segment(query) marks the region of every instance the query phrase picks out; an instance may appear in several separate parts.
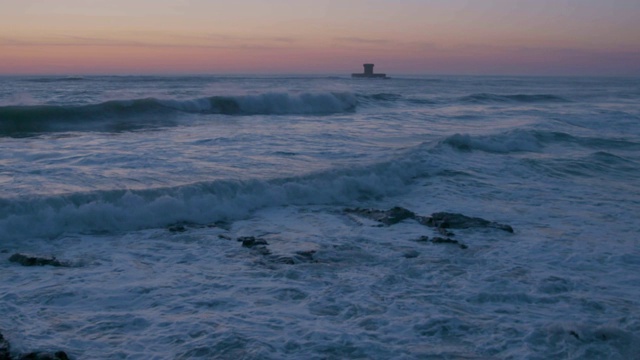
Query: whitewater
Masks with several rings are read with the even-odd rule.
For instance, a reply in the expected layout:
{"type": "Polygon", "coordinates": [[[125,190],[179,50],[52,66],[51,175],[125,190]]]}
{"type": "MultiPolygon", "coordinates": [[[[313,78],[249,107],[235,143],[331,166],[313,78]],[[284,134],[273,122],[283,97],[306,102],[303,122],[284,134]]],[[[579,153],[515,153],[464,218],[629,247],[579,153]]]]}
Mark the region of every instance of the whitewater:
{"type": "Polygon", "coordinates": [[[192,76],[0,76],[0,330],[14,358],[32,351],[63,352],[76,359],[640,359],[640,78],[399,76],[388,79],[352,79],[346,76],[192,76]],[[33,266],[16,261],[16,254],[51,260],[47,265],[33,266]],[[476,219],[473,226],[455,226],[455,215],[476,219]],[[411,216],[382,219],[393,211],[411,216]]]}

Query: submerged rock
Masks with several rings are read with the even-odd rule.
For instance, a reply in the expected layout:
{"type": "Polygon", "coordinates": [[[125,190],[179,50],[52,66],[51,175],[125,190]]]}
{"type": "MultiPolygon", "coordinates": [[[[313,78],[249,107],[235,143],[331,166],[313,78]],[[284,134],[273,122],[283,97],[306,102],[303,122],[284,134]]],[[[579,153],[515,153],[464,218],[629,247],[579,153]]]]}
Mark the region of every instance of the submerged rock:
{"type": "MultiPolygon", "coordinates": [[[[63,351],[58,351],[54,353],[44,352],[31,352],[21,355],[14,359],[23,360],[69,360],[68,355],[63,351]]],[[[13,359],[10,352],[10,344],[4,337],[0,332],[0,360],[11,360],[13,359]]]]}
{"type": "Polygon", "coordinates": [[[469,247],[468,246],[456,240],[449,238],[435,237],[430,239],[428,236],[421,236],[421,237],[415,240],[415,241],[420,242],[429,242],[437,244],[453,244],[457,245],[462,249],[466,249],[469,247]]]}
{"type": "Polygon", "coordinates": [[[457,240],[451,239],[454,233],[447,230],[451,228],[459,229],[476,228],[493,228],[513,233],[514,231],[511,226],[487,220],[477,217],[471,217],[457,213],[441,212],[434,213],[430,216],[422,216],[402,207],[394,207],[388,210],[367,209],[357,208],[344,210],[344,213],[353,214],[376,221],[387,226],[393,225],[407,219],[411,219],[425,226],[436,228],[437,232],[444,237],[436,237],[430,240],[427,236],[423,236],[415,241],[421,242],[444,243],[456,244],[463,249],[468,249],[467,245],[461,243],[457,240]]]}
{"type": "Polygon", "coordinates": [[[10,351],[10,345],[8,341],[3,337],[2,333],[0,333],[0,360],[11,360],[10,351]]]}
{"type": "Polygon", "coordinates": [[[258,238],[251,236],[248,237],[241,237],[237,238],[237,241],[242,242],[242,246],[245,247],[252,248],[256,246],[261,246],[259,245],[265,246],[269,244],[266,240],[258,238]]]}
{"type": "Polygon", "coordinates": [[[8,260],[12,262],[18,263],[24,266],[45,266],[47,265],[59,267],[69,267],[70,265],[69,263],[58,260],[54,257],[47,258],[47,257],[30,256],[23,254],[17,253],[12,255],[8,260]]]}
{"type": "Polygon", "coordinates": [[[168,229],[171,232],[183,232],[187,231],[186,227],[184,225],[180,224],[176,224],[176,225],[169,226],[168,229]]]}
{"type": "Polygon", "coordinates": [[[476,217],[471,217],[457,213],[441,212],[434,213],[430,216],[420,216],[409,210],[401,207],[396,206],[388,210],[369,209],[357,208],[343,210],[347,213],[355,214],[381,223],[388,226],[396,224],[407,219],[412,219],[423,225],[431,227],[436,227],[441,234],[445,236],[451,236],[454,234],[445,230],[451,228],[462,229],[478,227],[486,227],[498,229],[513,233],[513,227],[476,217]]]}
{"type": "Polygon", "coordinates": [[[494,228],[513,233],[513,229],[511,226],[494,222],[476,217],[471,217],[456,213],[440,212],[432,213],[431,217],[420,217],[418,220],[421,224],[438,228],[439,229],[454,228],[458,229],[475,228],[494,228]]]}
{"type": "Polygon", "coordinates": [[[407,219],[414,219],[417,215],[411,211],[401,207],[394,207],[388,210],[364,209],[360,208],[350,209],[343,210],[348,213],[353,213],[376,221],[380,222],[385,225],[389,226],[400,222],[407,219]]]}
{"type": "Polygon", "coordinates": [[[23,355],[18,359],[23,360],[69,360],[68,355],[63,351],[58,351],[52,354],[45,352],[33,352],[23,355]]]}

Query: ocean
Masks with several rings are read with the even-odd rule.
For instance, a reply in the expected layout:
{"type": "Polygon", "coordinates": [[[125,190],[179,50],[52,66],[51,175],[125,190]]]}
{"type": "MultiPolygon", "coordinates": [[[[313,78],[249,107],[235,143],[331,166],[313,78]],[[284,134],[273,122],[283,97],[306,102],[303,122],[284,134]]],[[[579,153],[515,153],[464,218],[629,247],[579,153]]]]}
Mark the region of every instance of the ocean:
{"type": "Polygon", "coordinates": [[[13,356],[31,351],[63,351],[75,359],[640,359],[640,78],[399,76],[388,79],[352,79],[347,76],[193,76],[6,76],[0,78],[0,332],[10,344],[13,356]],[[49,259],[48,266],[24,266],[15,256],[49,259]]]}

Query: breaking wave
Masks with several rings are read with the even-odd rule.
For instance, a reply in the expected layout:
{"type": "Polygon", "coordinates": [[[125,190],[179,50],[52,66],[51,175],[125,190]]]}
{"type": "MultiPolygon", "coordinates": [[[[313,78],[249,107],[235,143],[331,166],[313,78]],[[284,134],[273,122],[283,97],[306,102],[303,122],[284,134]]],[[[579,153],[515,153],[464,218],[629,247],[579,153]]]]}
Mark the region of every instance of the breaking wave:
{"type": "Polygon", "coordinates": [[[482,151],[490,153],[504,154],[518,152],[539,152],[543,150],[545,146],[556,144],[572,146],[578,146],[596,151],[605,150],[629,150],[636,151],[640,148],[640,144],[636,142],[621,138],[587,137],[574,136],[563,132],[545,131],[526,129],[520,129],[494,134],[481,135],[455,134],[447,137],[441,143],[460,151],[482,151]]]}
{"type": "Polygon", "coordinates": [[[19,239],[30,237],[55,238],[66,233],[104,234],[163,227],[180,222],[205,225],[221,221],[233,221],[249,216],[252,212],[262,208],[283,205],[307,205],[340,204],[356,200],[373,199],[401,193],[407,189],[407,185],[421,170],[420,164],[408,164],[402,160],[376,164],[356,169],[335,170],[296,177],[267,180],[219,180],[171,187],[139,190],[104,190],[39,197],[23,197],[8,199],[0,199],[0,238],[19,239]]]}
{"type": "Polygon", "coordinates": [[[348,93],[325,92],[327,93],[302,93],[298,94],[282,93],[266,93],[254,95],[234,96],[217,96],[186,100],[149,98],[126,100],[116,100],[95,104],[76,106],[39,105],[31,106],[0,106],[0,135],[10,136],[33,133],[64,131],[115,131],[130,130],[152,126],[165,126],[174,124],[174,117],[180,113],[201,114],[250,115],[324,115],[354,111],[357,103],[356,97],[348,93]]]}
{"type": "Polygon", "coordinates": [[[481,93],[477,94],[474,94],[460,98],[460,101],[466,103],[482,104],[489,103],[539,103],[562,102],[568,102],[568,100],[559,96],[548,94],[523,94],[503,95],[487,93],[481,93]]]}

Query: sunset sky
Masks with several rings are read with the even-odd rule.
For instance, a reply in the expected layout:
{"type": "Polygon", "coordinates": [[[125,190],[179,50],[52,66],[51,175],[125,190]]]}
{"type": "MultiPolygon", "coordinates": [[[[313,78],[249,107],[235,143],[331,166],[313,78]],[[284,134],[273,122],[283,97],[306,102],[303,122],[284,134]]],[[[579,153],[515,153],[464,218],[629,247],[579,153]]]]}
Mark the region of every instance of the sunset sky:
{"type": "Polygon", "coordinates": [[[224,1],[198,0],[1,0],[0,5],[0,74],[185,73],[324,73],[340,74],[361,71],[363,62],[375,62],[377,71],[396,74],[512,74],[535,75],[640,75],[640,0],[634,0],[327,0],[246,0],[224,1]]]}

